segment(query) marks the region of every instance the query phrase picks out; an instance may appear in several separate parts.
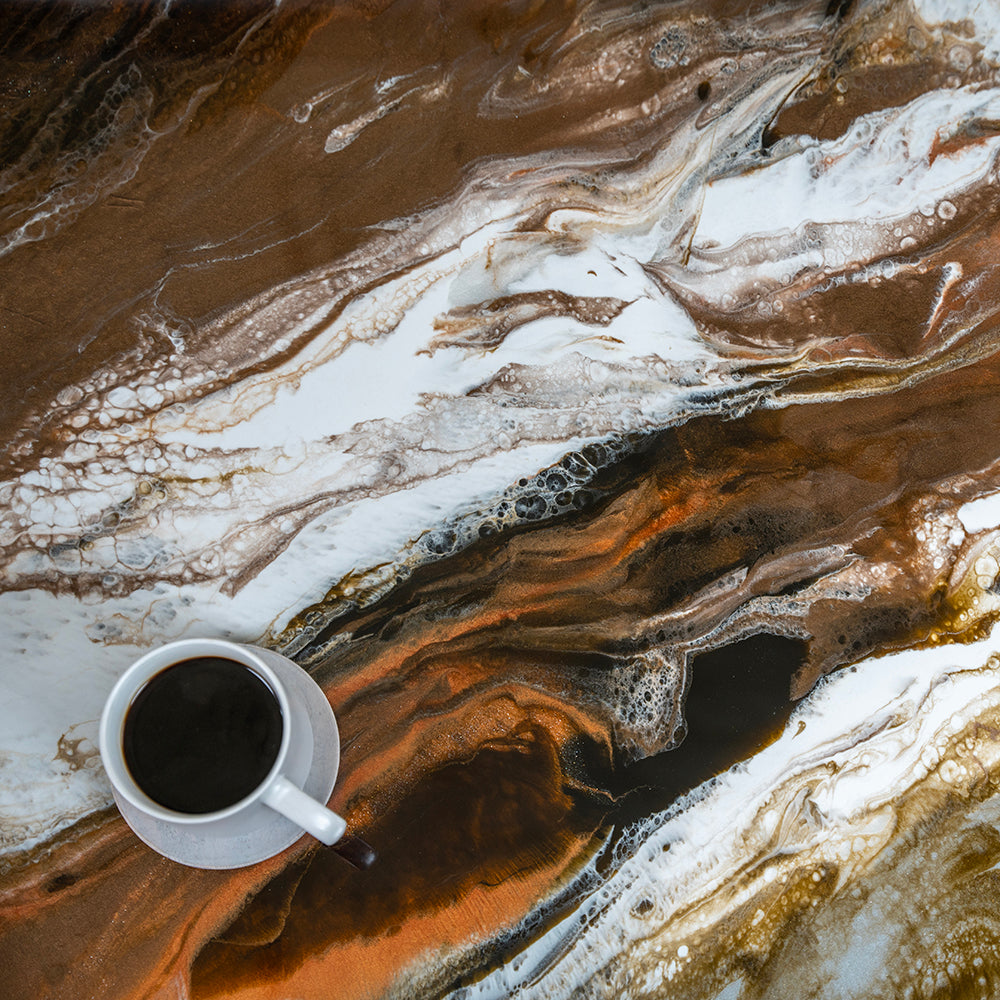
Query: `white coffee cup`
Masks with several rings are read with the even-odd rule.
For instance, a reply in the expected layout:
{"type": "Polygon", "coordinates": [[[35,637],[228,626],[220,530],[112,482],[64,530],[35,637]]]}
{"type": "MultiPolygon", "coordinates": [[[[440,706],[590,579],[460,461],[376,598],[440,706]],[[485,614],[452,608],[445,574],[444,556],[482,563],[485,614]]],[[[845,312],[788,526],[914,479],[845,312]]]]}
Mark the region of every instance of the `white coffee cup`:
{"type": "Polygon", "coordinates": [[[339,735],[333,711],[318,685],[294,662],[270,650],[217,639],[187,639],[156,648],[137,660],[116,683],[106,702],[100,725],[100,752],[120,813],[137,835],[154,850],[175,861],[201,868],[237,868],[274,856],[300,838],[304,830],[326,844],[334,844],[343,836],[347,822],[325,805],[333,789],[339,763],[339,735]],[[126,762],[123,739],[126,718],[137,694],[159,673],[182,662],[204,657],[236,661],[263,681],[275,697],[281,712],[281,742],[267,775],[251,792],[234,804],[211,812],[180,812],[156,802],[137,783],[126,762]]]}

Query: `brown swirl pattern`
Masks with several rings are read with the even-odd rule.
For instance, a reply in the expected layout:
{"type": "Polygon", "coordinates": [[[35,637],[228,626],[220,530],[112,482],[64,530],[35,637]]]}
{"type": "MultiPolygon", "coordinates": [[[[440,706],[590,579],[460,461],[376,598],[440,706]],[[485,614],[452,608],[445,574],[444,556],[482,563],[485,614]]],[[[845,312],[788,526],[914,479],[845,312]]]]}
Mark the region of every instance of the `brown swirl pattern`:
{"type": "Polygon", "coordinates": [[[0,621],[8,657],[0,677],[0,971],[15,998],[527,997],[989,997],[997,992],[997,664],[991,632],[999,611],[997,272],[1000,18],[944,0],[676,4],[588,3],[104,3],[86,8],[53,0],[0,6],[0,344],[8,367],[0,427],[0,621]],[[365,873],[305,840],[274,860],[238,873],[186,870],[147,851],[113,811],[94,747],[93,720],[114,677],[145,646],[187,634],[225,635],[282,648],[319,679],[340,719],[344,762],[332,803],[380,854],[365,873]]]}

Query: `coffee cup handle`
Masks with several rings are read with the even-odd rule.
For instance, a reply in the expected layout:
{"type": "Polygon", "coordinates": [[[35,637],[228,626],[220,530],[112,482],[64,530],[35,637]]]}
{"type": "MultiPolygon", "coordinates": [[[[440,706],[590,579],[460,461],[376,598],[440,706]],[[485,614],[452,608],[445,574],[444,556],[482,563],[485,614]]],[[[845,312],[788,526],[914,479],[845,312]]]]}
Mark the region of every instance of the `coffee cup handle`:
{"type": "Polygon", "coordinates": [[[326,845],[332,845],[339,841],[346,831],[346,821],[340,816],[309,796],[283,776],[279,775],[268,788],[263,797],[263,802],[271,808],[287,818],[326,845]]]}

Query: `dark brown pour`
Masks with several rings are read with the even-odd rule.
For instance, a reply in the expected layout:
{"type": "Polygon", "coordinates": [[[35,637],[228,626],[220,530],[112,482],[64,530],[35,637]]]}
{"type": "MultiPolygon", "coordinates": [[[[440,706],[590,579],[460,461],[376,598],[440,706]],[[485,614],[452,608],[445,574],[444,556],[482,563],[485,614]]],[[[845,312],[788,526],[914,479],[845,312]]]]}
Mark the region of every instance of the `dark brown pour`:
{"type": "Polygon", "coordinates": [[[680,746],[639,762],[626,769],[618,793],[625,793],[614,818],[621,825],[669,806],[676,799],[741,760],[751,757],[779,737],[794,705],[788,694],[793,676],[801,668],[807,653],[806,641],[762,633],[695,656],[691,665],[692,680],[684,711],[687,732],[680,746]]]}
{"type": "Polygon", "coordinates": [[[198,657],[168,667],[149,680],[132,701],[124,722],[122,742],[126,764],[139,787],[154,801],[177,812],[203,814],[225,808],[240,801],[261,784],[275,762],[281,743],[283,727],[280,705],[270,688],[254,671],[232,660],[215,657],[198,657]]]}
{"type": "MultiPolygon", "coordinates": [[[[353,756],[341,788],[351,816],[373,816],[398,836],[363,887],[330,851],[235,875],[164,866],[134,843],[117,820],[38,859],[52,891],[8,893],[0,961],[11,997],[140,997],[194,968],[194,997],[275,990],[323,996],[335,974],[339,993],[368,996],[423,955],[447,956],[445,943],[511,925],[535,898],[517,887],[554,885],[570,852],[556,839],[599,824],[581,790],[611,780],[578,746],[612,747],[613,724],[574,694],[577,647],[614,651],[656,631],[648,624],[739,567],[749,567],[748,585],[702,602],[694,634],[707,635],[739,602],[809,584],[820,571],[808,555],[832,538],[854,562],[874,565],[864,587],[807,595],[808,662],[796,682],[799,695],[822,673],[931,625],[941,590],[910,530],[921,493],[943,498],[954,474],[993,481],[1000,368],[993,359],[877,398],[871,359],[926,357],[941,332],[966,324],[984,342],[995,337],[994,193],[985,185],[982,210],[960,208],[951,237],[921,242],[927,258],[876,285],[806,277],[783,295],[783,312],[719,311],[681,295],[706,340],[762,350],[809,348],[816,327],[844,367],[778,383],[776,397],[810,404],[723,421],[702,419],[665,434],[651,459],[622,468],[606,503],[571,522],[500,538],[495,549],[442,563],[386,597],[385,604],[336,623],[348,651],[321,668],[353,756]],[[983,305],[940,291],[942,265],[956,259],[983,305]],[[226,941],[204,942],[235,913],[226,941]],[[247,897],[275,870],[280,871],[248,907],[247,897]]],[[[405,218],[455,191],[481,162],[569,146],[592,151],[595,206],[601,165],[658,151],[712,82],[705,113],[746,87],[752,67],[824,49],[815,83],[791,94],[765,140],[843,135],[859,113],[912,100],[932,86],[924,60],[943,61],[947,45],[904,59],[908,5],[884,5],[892,66],[833,36],[833,16],[808,46],[784,29],[793,5],[767,5],[780,30],[755,53],[734,17],[759,17],[760,4],[626,5],[650,24],[650,43],[636,35],[634,72],[600,86],[589,73],[611,40],[611,5],[469,3],[449,7],[363,2],[283,7],[247,40],[238,29],[272,6],[172,4],[168,19],[153,5],[108,4],[81,19],[75,5],[5,5],[10,30],[4,59],[5,157],[39,156],[5,204],[14,208],[51,188],[81,140],[102,137],[103,80],[140,78],[153,95],[153,130],[186,119],[193,94],[212,93],[192,123],[151,148],[137,176],[63,229],[8,256],[1,329],[12,389],[0,410],[5,462],[27,468],[68,430],[49,401],[119,356],[127,379],[130,352],[171,354],[170,342],[132,321],[161,301],[192,326],[187,350],[236,385],[254,367],[279,363],[201,321],[280,283],[347,258],[385,219],[405,218]],[[295,101],[342,84],[344,122],[371,110],[361,92],[376,70],[407,73],[435,63],[449,68],[447,103],[404,103],[334,156],[310,159],[299,137],[281,149],[295,101]],[[218,243],[242,232],[264,234],[236,255],[218,253],[218,243]],[[622,118],[652,94],[669,111],[622,118]],[[680,36],[693,59],[671,61],[670,45],[680,36]],[[602,8],[600,30],[584,31],[586,10],[602,8]],[[72,95],[65,118],[56,112],[61,92],[72,95]]],[[[991,825],[978,822],[934,880],[903,869],[899,850],[884,850],[880,865],[908,876],[901,906],[911,940],[891,951],[902,982],[929,996],[933,963],[986,962],[982,975],[997,976],[995,846],[991,825]],[[938,939],[915,937],[922,922],[938,939]]],[[[736,758],[699,759],[726,736],[707,699],[769,683],[740,651],[748,672],[727,682],[724,662],[695,657],[687,706],[689,736],[678,749],[635,764],[615,787],[638,812],[659,807],[736,758]]],[[[839,907],[827,932],[793,906],[784,944],[770,955],[738,909],[712,958],[754,980],[744,993],[819,994],[783,986],[779,969],[813,960],[818,943],[851,926],[856,901],[834,877],[839,907]]],[[[912,843],[941,845],[940,785],[926,803],[904,804],[912,843]]],[[[486,350],[509,326],[486,308],[447,317],[468,322],[486,350]]],[[[934,148],[938,156],[980,139],[992,122],[968,122],[934,148]]],[[[384,270],[408,267],[403,237],[384,270]]],[[[759,736],[764,740],[778,723],[762,705],[759,736]]],[[[191,379],[179,392],[198,396],[216,385],[191,379]]],[[[972,979],[936,989],[973,994],[972,979]]],[[[784,639],[789,671],[798,654],[784,639]]],[[[859,5],[860,26],[875,6],[859,5]]]]}

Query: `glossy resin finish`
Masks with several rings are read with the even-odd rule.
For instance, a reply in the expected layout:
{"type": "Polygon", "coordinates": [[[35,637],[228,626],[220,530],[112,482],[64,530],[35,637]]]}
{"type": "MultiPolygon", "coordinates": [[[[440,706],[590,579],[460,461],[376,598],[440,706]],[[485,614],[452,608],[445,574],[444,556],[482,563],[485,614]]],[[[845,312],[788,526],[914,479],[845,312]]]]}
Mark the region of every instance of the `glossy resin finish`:
{"type": "Polygon", "coordinates": [[[7,3],[0,3],[0,491],[0,990],[8,998],[651,998],[980,998],[1000,992],[1000,693],[994,624],[1000,607],[1000,196],[1000,17],[994,4],[935,0],[738,3],[537,2],[7,3]],[[120,672],[151,645],[195,635],[268,645],[294,658],[320,682],[341,724],[341,768],[331,804],[380,855],[363,873],[309,839],[245,872],[193,872],[151,853],[118,818],[95,746],[100,707],[120,672]]]}

